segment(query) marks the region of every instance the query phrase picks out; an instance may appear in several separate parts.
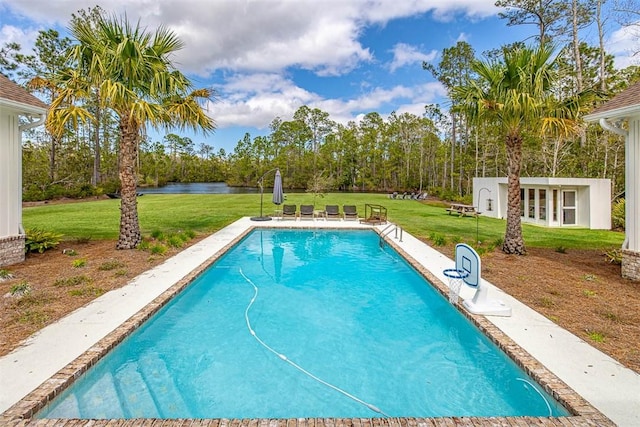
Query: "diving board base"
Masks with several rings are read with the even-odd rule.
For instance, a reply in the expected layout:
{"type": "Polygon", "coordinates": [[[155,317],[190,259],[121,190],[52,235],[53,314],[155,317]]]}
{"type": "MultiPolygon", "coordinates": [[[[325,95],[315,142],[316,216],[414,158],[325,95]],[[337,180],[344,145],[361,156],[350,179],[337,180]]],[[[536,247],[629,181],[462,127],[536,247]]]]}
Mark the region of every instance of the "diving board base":
{"type": "Polygon", "coordinates": [[[482,303],[476,303],[471,300],[464,300],[463,305],[470,313],[474,314],[494,316],[500,316],[507,317],[511,316],[511,308],[503,303],[502,301],[496,300],[483,301],[482,303]]]}

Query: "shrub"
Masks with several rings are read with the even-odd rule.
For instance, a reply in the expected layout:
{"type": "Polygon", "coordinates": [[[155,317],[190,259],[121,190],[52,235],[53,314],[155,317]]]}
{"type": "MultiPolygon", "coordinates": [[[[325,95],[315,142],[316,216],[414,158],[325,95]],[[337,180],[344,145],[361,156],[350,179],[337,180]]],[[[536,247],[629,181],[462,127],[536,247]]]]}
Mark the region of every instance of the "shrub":
{"type": "Polygon", "coordinates": [[[625,199],[620,199],[616,202],[615,202],[612,208],[612,227],[615,229],[623,229],[624,231],[625,225],[625,199]]]}
{"type": "Polygon", "coordinates": [[[98,269],[103,271],[107,271],[114,270],[114,269],[124,267],[124,263],[118,260],[109,260],[111,261],[106,261],[99,266],[98,269]]]}
{"type": "Polygon", "coordinates": [[[445,246],[447,243],[446,237],[444,235],[437,233],[433,233],[430,238],[432,242],[435,246],[445,246]]]}
{"type": "Polygon", "coordinates": [[[30,284],[25,280],[21,280],[18,284],[13,285],[10,290],[10,294],[13,296],[19,296],[17,297],[27,296],[30,294],[32,289],[30,284]]]}
{"type": "Polygon", "coordinates": [[[56,247],[60,242],[62,235],[35,228],[26,230],[25,252],[28,253],[37,252],[42,253],[46,250],[56,247]]]}
{"type": "Polygon", "coordinates": [[[151,245],[150,250],[151,254],[156,255],[164,255],[167,251],[167,247],[161,244],[156,244],[152,246],[151,245]]]}
{"type": "Polygon", "coordinates": [[[610,264],[621,265],[622,261],[622,251],[619,249],[613,249],[606,252],[605,251],[605,256],[610,264]]]}
{"type": "Polygon", "coordinates": [[[151,234],[151,237],[157,240],[163,240],[164,238],[164,234],[162,231],[158,230],[154,230],[151,234]]]}
{"type": "Polygon", "coordinates": [[[23,190],[22,196],[22,200],[26,202],[39,201],[45,199],[45,195],[44,191],[36,186],[32,185],[27,187],[23,190]]]}
{"type": "Polygon", "coordinates": [[[121,187],[120,182],[118,179],[101,183],[101,185],[97,190],[98,193],[106,194],[107,193],[115,193],[119,192],[121,187]]]}
{"type": "Polygon", "coordinates": [[[87,286],[89,287],[85,287],[77,289],[69,290],[69,295],[74,296],[92,296],[97,297],[107,292],[103,289],[98,287],[91,286],[87,286]]]}
{"type": "Polygon", "coordinates": [[[72,267],[75,268],[81,268],[86,266],[87,262],[87,260],[83,258],[79,258],[81,259],[77,259],[72,262],[72,267]]]}
{"type": "Polygon", "coordinates": [[[8,280],[14,278],[13,274],[11,274],[8,270],[4,269],[0,269],[0,282],[6,280],[8,280]]]}
{"type": "Polygon", "coordinates": [[[96,188],[90,184],[85,183],[80,185],[69,188],[66,193],[67,196],[73,198],[84,198],[94,196],[97,194],[96,188]]]}
{"type": "Polygon", "coordinates": [[[79,276],[73,276],[68,278],[64,278],[58,279],[54,282],[54,286],[59,287],[66,287],[75,286],[86,283],[90,283],[91,279],[83,274],[79,276]]]}
{"type": "Polygon", "coordinates": [[[605,334],[597,331],[591,331],[587,330],[588,337],[593,341],[596,342],[601,343],[605,341],[605,334]]]}
{"type": "Polygon", "coordinates": [[[64,197],[67,193],[66,194],[66,190],[63,185],[57,184],[52,184],[45,189],[44,194],[44,199],[46,200],[57,199],[64,197]]]}
{"type": "Polygon", "coordinates": [[[172,235],[168,237],[167,242],[168,245],[174,248],[179,248],[183,246],[183,241],[180,237],[179,235],[172,235]]]}

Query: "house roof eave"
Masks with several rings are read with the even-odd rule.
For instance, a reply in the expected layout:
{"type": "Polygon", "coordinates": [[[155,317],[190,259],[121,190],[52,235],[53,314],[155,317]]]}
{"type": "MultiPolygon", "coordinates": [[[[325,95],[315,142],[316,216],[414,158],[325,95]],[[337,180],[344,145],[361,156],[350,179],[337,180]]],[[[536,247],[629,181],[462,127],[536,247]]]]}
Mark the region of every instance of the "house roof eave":
{"type": "Polygon", "coordinates": [[[602,119],[610,120],[615,119],[623,119],[631,117],[640,115],[640,104],[628,106],[616,109],[588,114],[582,117],[587,122],[596,122],[602,119]]]}
{"type": "Polygon", "coordinates": [[[18,113],[22,115],[46,115],[47,111],[47,108],[37,106],[23,103],[11,100],[4,98],[0,98],[0,108],[5,108],[18,113]]]}

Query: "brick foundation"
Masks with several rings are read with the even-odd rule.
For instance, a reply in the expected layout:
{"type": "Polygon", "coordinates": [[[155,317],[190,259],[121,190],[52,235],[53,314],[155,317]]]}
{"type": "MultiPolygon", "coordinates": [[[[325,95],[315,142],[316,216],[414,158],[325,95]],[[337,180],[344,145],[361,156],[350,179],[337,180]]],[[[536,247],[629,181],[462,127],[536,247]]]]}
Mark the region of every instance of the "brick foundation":
{"type": "Polygon", "coordinates": [[[25,235],[17,235],[8,237],[0,238],[0,267],[18,263],[25,260],[25,235]]]}
{"type": "Polygon", "coordinates": [[[640,252],[633,251],[627,250],[623,250],[621,270],[622,276],[624,278],[636,281],[640,281],[640,252]]]}

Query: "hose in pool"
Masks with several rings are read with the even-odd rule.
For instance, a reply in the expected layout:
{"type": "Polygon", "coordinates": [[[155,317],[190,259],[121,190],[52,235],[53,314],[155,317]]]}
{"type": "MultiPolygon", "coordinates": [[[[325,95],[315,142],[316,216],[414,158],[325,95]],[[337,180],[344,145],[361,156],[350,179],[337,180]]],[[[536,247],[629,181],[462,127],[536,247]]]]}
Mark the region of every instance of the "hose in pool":
{"type": "Polygon", "coordinates": [[[379,408],[372,404],[366,402],[334,385],[327,382],[316,376],[291,360],[285,355],[276,351],[260,338],[252,327],[249,318],[249,311],[256,300],[258,295],[258,288],[243,272],[241,268],[238,270],[243,277],[254,289],[254,295],[245,310],[245,319],[247,327],[251,335],[265,348],[287,363],[314,380],[332,389],[357,402],[363,405],[369,409],[386,417],[390,417],[379,408]]]}
{"type": "Polygon", "coordinates": [[[548,401],[540,391],[529,381],[525,379],[521,378],[516,378],[516,380],[521,381],[530,385],[540,396],[544,401],[546,404],[547,408],[549,412],[549,416],[552,416],[553,414],[552,410],[548,401]]]}

